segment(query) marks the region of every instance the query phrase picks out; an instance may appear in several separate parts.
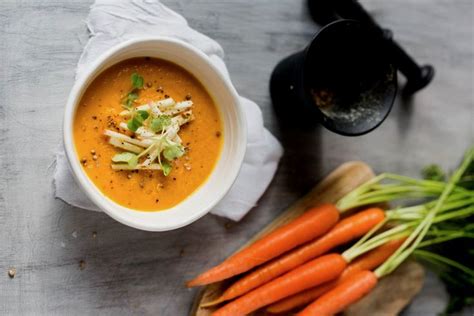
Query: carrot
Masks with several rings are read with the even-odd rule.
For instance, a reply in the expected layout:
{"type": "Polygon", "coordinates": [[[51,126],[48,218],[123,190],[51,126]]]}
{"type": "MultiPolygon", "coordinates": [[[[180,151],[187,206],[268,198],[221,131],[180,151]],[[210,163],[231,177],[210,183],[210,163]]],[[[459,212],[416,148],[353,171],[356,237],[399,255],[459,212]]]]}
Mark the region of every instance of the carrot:
{"type": "Polygon", "coordinates": [[[359,300],[367,294],[376,286],[378,279],[374,273],[368,270],[363,270],[356,273],[322,296],[303,310],[296,316],[326,316],[333,315],[344,310],[345,308],[359,300]]]}
{"type": "Polygon", "coordinates": [[[343,282],[359,271],[366,270],[373,270],[390,257],[400,246],[404,242],[405,238],[402,239],[390,241],[383,245],[354,260],[343,272],[339,278],[301,292],[281,300],[269,306],[266,310],[271,313],[276,314],[288,312],[298,307],[306,305],[343,282]]]}
{"type": "Polygon", "coordinates": [[[384,220],[385,216],[384,211],[379,208],[369,208],[346,218],[337,223],[327,234],[280,257],[257,269],[239,280],[227,289],[220,298],[205,305],[210,306],[239,296],[295,268],[308,261],[325,253],[335,247],[346,243],[354,239],[363,235],[380,222],[384,220]]]}
{"type": "Polygon", "coordinates": [[[242,315],[246,315],[262,307],[277,301],[282,298],[336,278],[343,271],[346,266],[346,261],[340,254],[329,254],[313,260],[282,276],[264,285],[225,305],[212,314],[213,316],[242,315]]]}
{"type": "Polygon", "coordinates": [[[273,314],[279,314],[286,313],[292,310],[297,308],[308,304],[312,302],[319,297],[333,288],[337,285],[340,278],[330,281],[320,285],[301,292],[288,297],[281,300],[273,304],[266,308],[266,311],[273,314]]]}
{"type": "Polygon", "coordinates": [[[187,283],[188,287],[204,285],[223,280],[247,271],[293,248],[320,236],[325,233],[336,224],[339,219],[339,212],[335,206],[330,204],[324,204],[310,209],[294,220],[270,233],[246,248],[238,252],[219,265],[203,273],[193,280],[187,283]]]}
{"type": "Polygon", "coordinates": [[[350,273],[352,269],[355,271],[366,270],[370,270],[374,269],[384,262],[402,245],[406,238],[403,238],[390,241],[354,260],[348,268],[346,273],[350,273]]]}

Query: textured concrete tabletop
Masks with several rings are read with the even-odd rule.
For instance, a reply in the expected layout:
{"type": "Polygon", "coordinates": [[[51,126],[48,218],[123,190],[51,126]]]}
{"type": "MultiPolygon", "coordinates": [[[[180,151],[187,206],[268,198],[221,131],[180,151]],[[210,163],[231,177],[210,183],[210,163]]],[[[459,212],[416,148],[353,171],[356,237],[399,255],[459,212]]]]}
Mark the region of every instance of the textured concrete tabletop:
{"type": "MultiPolygon", "coordinates": [[[[201,270],[221,260],[282,211],[284,207],[306,192],[323,176],[344,161],[358,159],[368,162],[377,171],[390,171],[416,176],[423,165],[434,161],[452,169],[464,150],[474,142],[474,97],[473,93],[474,59],[474,6],[472,0],[426,0],[362,1],[379,21],[393,30],[397,39],[420,61],[435,64],[437,72],[434,82],[407,104],[397,103],[387,121],[370,135],[356,138],[345,138],[321,129],[310,131],[282,130],[274,116],[268,90],[269,74],[280,59],[304,46],[317,29],[308,16],[303,2],[292,0],[227,1],[193,0],[168,0],[164,2],[185,16],[192,26],[219,41],[226,51],[226,60],[232,79],[240,93],[256,101],[263,111],[266,125],[284,144],[286,152],[274,181],[255,209],[238,224],[210,215],[183,229],[166,233],[146,233],[123,226],[104,214],[75,209],[53,198],[52,176],[54,152],[60,143],[63,108],[73,82],[75,65],[88,36],[84,21],[92,0],[1,0],[0,8],[0,314],[40,314],[47,315],[118,314],[187,315],[195,291],[183,288],[183,282],[201,270]],[[6,273],[13,266],[17,275],[12,279],[6,273]]],[[[442,284],[430,275],[422,292],[404,315],[433,315],[442,310],[446,297],[442,284]]]]}

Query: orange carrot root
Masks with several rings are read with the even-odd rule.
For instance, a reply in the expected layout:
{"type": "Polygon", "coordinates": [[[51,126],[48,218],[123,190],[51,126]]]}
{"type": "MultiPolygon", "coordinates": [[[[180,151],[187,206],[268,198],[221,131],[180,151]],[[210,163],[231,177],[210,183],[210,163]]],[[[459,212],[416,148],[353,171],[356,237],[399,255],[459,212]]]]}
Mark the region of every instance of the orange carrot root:
{"type": "Polygon", "coordinates": [[[363,235],[380,222],[384,220],[385,216],[384,211],[378,208],[370,208],[359,212],[342,220],[331,229],[327,234],[280,257],[258,268],[229,287],[221,296],[219,300],[229,300],[244,294],[251,290],[256,288],[297,267],[304,263],[325,253],[335,247],[346,243],[354,239],[363,235]]]}
{"type": "Polygon", "coordinates": [[[322,235],[335,225],[339,218],[339,213],[335,206],[330,204],[324,204],[317,207],[312,208],[291,222],[277,229],[248,247],[238,252],[219,265],[203,273],[193,280],[187,283],[188,287],[204,285],[220,281],[247,271],[259,265],[268,261],[293,248],[322,235]]]}
{"type": "Polygon", "coordinates": [[[340,275],[346,266],[346,261],[340,254],[328,254],[309,262],[286,274],[242,296],[222,307],[213,314],[213,316],[223,316],[246,315],[260,308],[283,298],[312,287],[334,279],[340,275]]]}
{"type": "Polygon", "coordinates": [[[306,305],[330,290],[335,287],[338,283],[339,279],[338,279],[320,285],[301,292],[291,296],[283,299],[273,304],[266,308],[266,311],[275,314],[281,314],[295,309],[302,306],[306,305]]]}
{"type": "Polygon", "coordinates": [[[376,276],[372,271],[364,270],[356,273],[334,288],[319,298],[303,310],[296,316],[330,316],[342,311],[350,305],[356,302],[370,292],[376,285],[378,281],[376,276]]]}
{"type": "Polygon", "coordinates": [[[355,259],[348,267],[344,273],[350,274],[351,270],[359,271],[364,270],[372,270],[376,268],[384,262],[402,245],[406,238],[400,238],[402,239],[393,240],[386,243],[355,259]]]}
{"type": "Polygon", "coordinates": [[[298,307],[301,307],[309,303],[340,284],[359,271],[364,270],[373,270],[388,259],[401,245],[404,242],[405,238],[397,240],[391,241],[371,251],[355,260],[346,268],[338,279],[323,284],[288,297],[271,305],[266,309],[268,312],[276,314],[288,312],[298,307]]]}

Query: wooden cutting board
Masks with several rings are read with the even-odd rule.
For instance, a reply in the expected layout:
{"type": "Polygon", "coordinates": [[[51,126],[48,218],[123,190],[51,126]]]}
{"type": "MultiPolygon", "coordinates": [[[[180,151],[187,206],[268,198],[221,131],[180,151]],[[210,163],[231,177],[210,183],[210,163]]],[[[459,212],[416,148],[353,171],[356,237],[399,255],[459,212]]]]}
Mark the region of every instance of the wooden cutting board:
{"type": "MultiPolygon", "coordinates": [[[[327,176],[307,194],[293,204],[278,217],[265,227],[248,242],[242,248],[247,246],[275,229],[289,222],[303,213],[310,207],[322,203],[334,203],[342,197],[363,183],[374,177],[373,171],[367,164],[357,161],[352,161],[343,164],[336,169],[327,176]]],[[[205,287],[199,292],[194,301],[190,314],[192,316],[210,316],[216,308],[201,308],[200,304],[211,301],[219,297],[228,284],[228,282],[220,282],[205,287]]]]}

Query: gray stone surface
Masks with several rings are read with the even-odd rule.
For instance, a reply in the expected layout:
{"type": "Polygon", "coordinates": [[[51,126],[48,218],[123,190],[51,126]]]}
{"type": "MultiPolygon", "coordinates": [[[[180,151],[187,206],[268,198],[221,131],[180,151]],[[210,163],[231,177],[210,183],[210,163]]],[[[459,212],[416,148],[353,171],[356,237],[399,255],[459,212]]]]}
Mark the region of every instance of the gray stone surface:
{"type": "MultiPolygon", "coordinates": [[[[186,315],[195,291],[184,289],[183,283],[202,269],[221,260],[282,211],[284,207],[306,192],[325,174],[344,161],[358,159],[368,162],[377,171],[389,171],[415,175],[426,163],[437,162],[448,168],[454,167],[466,147],[474,141],[473,78],[474,74],[473,5],[472,0],[425,0],[363,1],[380,22],[394,30],[397,39],[419,60],[433,63],[437,70],[436,78],[430,87],[417,95],[410,105],[397,103],[387,121],[373,133],[359,138],[345,138],[321,129],[314,131],[282,130],[274,116],[268,93],[269,74],[280,59],[304,46],[318,28],[308,18],[303,1],[281,0],[239,1],[167,0],[166,4],[184,15],[192,26],[219,41],[226,51],[226,60],[232,79],[240,93],[256,101],[261,106],[268,128],[285,144],[286,152],[274,181],[255,209],[238,224],[209,215],[181,230],[165,233],[147,233],[128,228],[100,213],[77,210],[53,199],[52,182],[52,156],[60,143],[63,108],[73,82],[75,65],[88,36],[84,22],[91,0],[1,0],[0,8],[0,314],[42,314],[46,315],[121,314],[186,315]],[[14,279],[8,278],[7,271],[12,266],[18,271],[14,279]],[[85,262],[84,269],[80,269],[80,260],[85,262]]],[[[443,308],[446,296],[441,283],[431,276],[415,303],[406,311],[405,315],[434,315],[443,308]]]]}

